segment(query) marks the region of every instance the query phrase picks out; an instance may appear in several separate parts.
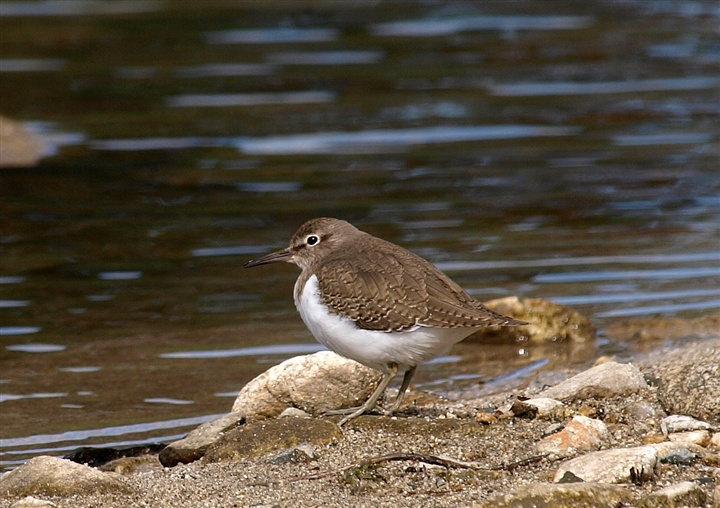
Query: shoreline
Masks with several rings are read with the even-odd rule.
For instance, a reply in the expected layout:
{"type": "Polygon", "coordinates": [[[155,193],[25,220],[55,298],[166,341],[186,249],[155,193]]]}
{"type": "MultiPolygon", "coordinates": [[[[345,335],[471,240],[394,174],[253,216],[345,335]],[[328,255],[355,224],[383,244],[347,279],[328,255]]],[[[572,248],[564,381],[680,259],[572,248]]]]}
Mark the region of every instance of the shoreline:
{"type": "Polygon", "coordinates": [[[54,504],[36,505],[63,508],[117,507],[284,506],[524,506],[528,499],[552,500],[552,506],[614,506],[621,501],[634,506],[673,506],[668,499],[682,499],[685,506],[719,506],[720,494],[720,394],[720,370],[720,338],[712,338],[669,351],[659,351],[632,365],[604,361],[545,390],[535,385],[499,395],[455,402],[410,392],[407,403],[396,417],[363,416],[339,429],[334,423],[338,418],[308,418],[303,415],[254,421],[225,430],[199,461],[168,468],[159,466],[157,454],[123,459],[96,469],[69,463],[101,474],[109,483],[106,487],[53,496],[51,490],[7,490],[12,472],[0,477],[0,508],[19,508],[25,494],[54,504]],[[572,461],[593,461],[594,454],[628,453],[631,466],[617,477],[601,477],[622,459],[597,456],[594,474],[572,461]],[[696,373],[704,383],[691,379],[696,373]]]}

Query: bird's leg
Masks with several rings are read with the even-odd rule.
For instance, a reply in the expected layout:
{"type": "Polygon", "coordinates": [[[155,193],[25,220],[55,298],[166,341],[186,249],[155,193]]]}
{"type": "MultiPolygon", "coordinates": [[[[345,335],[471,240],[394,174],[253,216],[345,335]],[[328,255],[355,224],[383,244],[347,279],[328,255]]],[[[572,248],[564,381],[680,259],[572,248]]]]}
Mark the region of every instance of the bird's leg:
{"type": "Polygon", "coordinates": [[[376,405],[378,400],[383,394],[392,380],[397,375],[398,365],[394,363],[390,363],[388,366],[388,372],[384,373],[383,377],[375,390],[365,403],[350,414],[341,419],[338,425],[341,426],[347,422],[373,409],[376,405]]]}
{"type": "Polygon", "coordinates": [[[399,391],[395,400],[389,408],[385,409],[384,414],[387,416],[391,415],[398,409],[402,402],[404,398],[405,394],[416,371],[417,366],[413,366],[405,372],[401,386],[399,391]]]}

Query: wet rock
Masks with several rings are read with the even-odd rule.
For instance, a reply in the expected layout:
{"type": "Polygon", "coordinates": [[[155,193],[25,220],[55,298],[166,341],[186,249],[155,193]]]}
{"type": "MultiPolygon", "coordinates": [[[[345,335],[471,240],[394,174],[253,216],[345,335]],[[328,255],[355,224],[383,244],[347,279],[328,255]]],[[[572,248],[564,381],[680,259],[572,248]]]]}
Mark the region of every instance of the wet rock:
{"type": "Polygon", "coordinates": [[[639,483],[650,479],[654,476],[659,465],[657,450],[650,446],[641,446],[641,447],[613,449],[593,452],[570,460],[562,464],[558,469],[554,478],[555,483],[562,482],[567,473],[588,482],[613,483],[639,483]]]}
{"type": "Polygon", "coordinates": [[[695,463],[698,459],[699,455],[692,452],[686,448],[679,448],[672,451],[663,457],[660,458],[661,463],[665,463],[675,465],[680,465],[689,466],[695,463]]]}
{"type": "Polygon", "coordinates": [[[588,342],[594,340],[596,331],[587,317],[565,306],[544,299],[520,298],[514,296],[489,301],[484,303],[494,311],[531,323],[527,325],[514,327],[492,327],[479,333],[483,338],[496,336],[506,337],[533,342],[545,342],[549,341],[558,342],[588,342]]]}
{"type": "Polygon", "coordinates": [[[642,363],[641,367],[651,377],[657,379],[658,388],[657,396],[664,410],[671,414],[680,414],[720,424],[720,338],[697,343],[679,350],[652,357],[642,363]]]}
{"type": "Polygon", "coordinates": [[[586,483],[548,484],[540,483],[532,484],[509,493],[493,497],[476,506],[476,508],[527,508],[542,507],[565,508],[615,508],[631,501],[633,496],[630,491],[620,486],[590,482],[586,483]]]}
{"type": "Polygon", "coordinates": [[[711,429],[711,425],[706,422],[700,421],[689,416],[681,415],[671,415],[661,420],[661,430],[665,436],[670,433],[674,433],[701,430],[707,430],[711,429]]]}
{"type": "Polygon", "coordinates": [[[530,399],[523,401],[527,404],[537,408],[537,416],[540,417],[550,417],[548,418],[560,417],[565,413],[565,405],[561,402],[555,399],[544,397],[539,397],[530,399]]]}
{"type": "Polygon", "coordinates": [[[326,445],[343,438],[343,434],[338,426],[331,421],[322,419],[284,418],[278,419],[252,422],[224,433],[219,439],[208,448],[202,460],[206,463],[234,460],[250,459],[291,449],[304,443],[316,446],[326,445]]]}
{"type": "Polygon", "coordinates": [[[600,449],[599,448],[610,443],[610,434],[606,426],[602,421],[581,416],[576,416],[560,431],[544,438],[535,445],[539,454],[548,454],[559,457],[569,457],[587,451],[600,449]]]}
{"type": "Polygon", "coordinates": [[[166,444],[148,444],[150,445],[122,447],[84,447],[78,448],[66,454],[63,458],[67,459],[80,464],[84,464],[93,467],[98,467],[110,462],[123,458],[139,457],[145,455],[158,453],[165,448],[166,444]]]}
{"type": "Polygon", "coordinates": [[[645,390],[648,386],[640,370],[631,364],[622,364],[614,362],[607,362],[580,373],[556,385],[541,392],[537,397],[546,397],[564,401],[591,398],[601,398],[622,395],[627,395],[645,390]]]}
{"type": "Polygon", "coordinates": [[[101,471],[125,475],[151,472],[161,469],[162,465],[159,461],[157,455],[144,455],[136,457],[124,457],[106,463],[97,468],[101,471]]]}
{"type": "Polygon", "coordinates": [[[329,351],[323,351],[313,354],[291,358],[271,368],[245,385],[240,392],[231,411],[243,414],[247,421],[251,421],[276,417],[289,407],[295,407],[313,415],[319,415],[329,410],[351,407],[361,405],[372,393],[381,377],[379,372],[329,351]]]}
{"type": "Polygon", "coordinates": [[[58,506],[54,503],[46,500],[36,498],[32,496],[28,496],[10,505],[10,508],[55,508],[58,506]]]}
{"type": "Polygon", "coordinates": [[[669,508],[692,507],[700,507],[705,506],[707,496],[697,483],[689,481],[685,481],[677,484],[671,485],[650,494],[642,499],[639,504],[639,508],[669,508]]]}
{"type": "Polygon", "coordinates": [[[45,157],[48,153],[48,149],[41,137],[29,131],[20,123],[1,116],[0,117],[0,167],[24,167],[33,166],[37,164],[41,158],[45,157]]]}
{"type": "Polygon", "coordinates": [[[226,432],[245,423],[244,415],[240,413],[234,412],[226,415],[218,419],[201,425],[189,433],[183,438],[170,444],[160,452],[158,458],[162,465],[166,467],[173,467],[179,464],[191,463],[203,457],[207,448],[226,432]]]}
{"type": "Polygon", "coordinates": [[[39,456],[31,459],[24,464],[0,477],[0,497],[18,497],[38,495],[43,496],[68,496],[78,494],[123,492],[127,493],[132,490],[123,482],[107,474],[87,466],[74,463],[68,460],[46,456],[39,456]]]}

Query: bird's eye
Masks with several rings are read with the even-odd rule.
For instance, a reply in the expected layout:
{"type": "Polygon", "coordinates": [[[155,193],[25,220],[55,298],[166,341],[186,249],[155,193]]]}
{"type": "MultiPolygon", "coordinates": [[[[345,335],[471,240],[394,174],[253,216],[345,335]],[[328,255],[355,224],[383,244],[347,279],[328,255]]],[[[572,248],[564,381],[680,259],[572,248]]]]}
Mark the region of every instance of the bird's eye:
{"type": "Polygon", "coordinates": [[[319,243],[320,242],[320,238],[318,236],[314,235],[309,235],[306,239],[306,244],[309,246],[313,246],[319,243]]]}

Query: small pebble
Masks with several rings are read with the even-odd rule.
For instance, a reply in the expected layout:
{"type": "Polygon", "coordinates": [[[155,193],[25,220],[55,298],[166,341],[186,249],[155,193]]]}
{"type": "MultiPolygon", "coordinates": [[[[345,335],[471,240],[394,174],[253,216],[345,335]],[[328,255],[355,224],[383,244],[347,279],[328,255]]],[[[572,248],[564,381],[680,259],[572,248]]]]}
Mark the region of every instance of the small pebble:
{"type": "Polygon", "coordinates": [[[309,418],[313,416],[306,412],[301,409],[293,407],[288,407],[277,417],[282,418],[288,417],[305,418],[309,418]]]}
{"type": "Polygon", "coordinates": [[[673,433],[702,430],[708,430],[711,428],[710,424],[685,415],[672,415],[665,418],[661,421],[661,431],[666,435],[673,433]]]}
{"type": "Polygon", "coordinates": [[[564,429],[565,425],[561,423],[554,423],[545,428],[543,432],[542,437],[546,437],[554,434],[564,429]]]}
{"type": "Polygon", "coordinates": [[[689,466],[694,464],[698,460],[699,456],[686,448],[680,448],[670,452],[665,456],[661,458],[661,462],[669,464],[689,466]]]}

